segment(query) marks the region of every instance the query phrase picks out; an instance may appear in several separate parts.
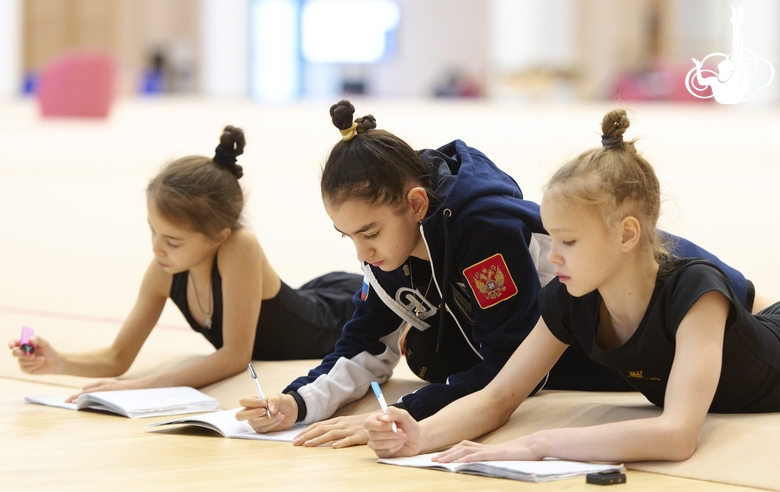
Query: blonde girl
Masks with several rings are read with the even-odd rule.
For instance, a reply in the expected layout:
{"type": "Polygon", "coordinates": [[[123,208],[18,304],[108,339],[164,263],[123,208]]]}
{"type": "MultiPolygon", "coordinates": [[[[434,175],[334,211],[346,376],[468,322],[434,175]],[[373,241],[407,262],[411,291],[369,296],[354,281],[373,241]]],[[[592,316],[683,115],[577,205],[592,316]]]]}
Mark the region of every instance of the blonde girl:
{"type": "Polygon", "coordinates": [[[680,259],[668,255],[655,230],[660,204],[659,183],[651,166],[623,136],[630,123],[624,110],[613,111],[604,116],[602,147],[587,151],[561,168],[548,183],[541,206],[543,224],[553,240],[547,258],[555,267],[556,278],[543,288],[539,298],[541,319],[499,374],[487,387],[454,403],[419,424],[401,409],[392,408],[385,414],[374,415],[365,421],[370,445],[380,457],[412,455],[482,435],[503,425],[570,344],[578,341],[590,358],[618,372],[624,379],[664,411],[656,417],[587,427],[544,430],[501,444],[488,446],[465,441],[435,457],[439,462],[491,460],[537,460],[547,457],[593,461],[686,460],[696,451],[705,415],[710,411],[722,413],[773,412],[780,410],[780,302],[753,316],[737,298],[726,275],[710,261],[692,258],[680,259]],[[398,434],[391,431],[392,420],[399,426],[398,434]]]}

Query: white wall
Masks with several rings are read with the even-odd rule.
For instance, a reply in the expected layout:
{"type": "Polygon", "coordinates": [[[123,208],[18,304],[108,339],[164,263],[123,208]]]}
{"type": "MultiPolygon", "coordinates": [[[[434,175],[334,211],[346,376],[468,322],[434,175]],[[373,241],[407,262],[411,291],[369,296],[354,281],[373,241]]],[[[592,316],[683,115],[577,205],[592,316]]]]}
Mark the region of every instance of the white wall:
{"type": "Polygon", "coordinates": [[[22,82],[22,9],[21,0],[0,0],[0,99],[20,95],[22,82]]]}
{"type": "Polygon", "coordinates": [[[525,0],[521,2],[514,0],[490,0],[489,20],[489,59],[492,71],[508,72],[539,68],[554,69],[568,69],[576,62],[575,37],[575,10],[574,0],[525,0]]]}
{"type": "MultiPolygon", "coordinates": [[[[744,0],[732,2],[736,8],[743,4],[743,39],[745,48],[750,50],[758,57],[766,59],[774,68],[774,80],[766,87],[760,90],[756,97],[745,103],[750,106],[760,106],[780,102],[780,81],[778,75],[780,68],[780,23],[780,3],[776,0],[744,0]]],[[[755,77],[767,76],[767,71],[759,71],[755,77]]],[[[751,84],[763,85],[763,83],[754,79],[751,84]]],[[[728,24],[729,30],[732,24],[728,24]]]]}
{"type": "MultiPolygon", "coordinates": [[[[422,97],[431,95],[436,85],[442,82],[450,70],[460,70],[477,77],[484,83],[487,67],[487,42],[489,2],[480,0],[397,0],[401,11],[400,24],[396,33],[396,48],[394,53],[381,62],[369,65],[303,64],[303,92],[306,97],[338,97],[341,93],[341,84],[344,78],[352,79],[361,78],[365,81],[368,94],[385,97],[422,97]]],[[[359,42],[360,31],[354,31],[355,42],[359,42]]]]}
{"type": "Polygon", "coordinates": [[[249,0],[200,0],[201,59],[200,74],[203,95],[222,97],[240,97],[249,95],[249,62],[250,58],[249,25],[249,0]]]}
{"type": "Polygon", "coordinates": [[[384,96],[399,97],[415,97],[431,95],[437,83],[441,82],[448,71],[456,69],[475,74],[484,81],[487,68],[488,11],[490,2],[469,0],[398,0],[401,11],[401,20],[397,35],[397,52],[393,57],[367,70],[367,79],[372,92],[384,96]]]}

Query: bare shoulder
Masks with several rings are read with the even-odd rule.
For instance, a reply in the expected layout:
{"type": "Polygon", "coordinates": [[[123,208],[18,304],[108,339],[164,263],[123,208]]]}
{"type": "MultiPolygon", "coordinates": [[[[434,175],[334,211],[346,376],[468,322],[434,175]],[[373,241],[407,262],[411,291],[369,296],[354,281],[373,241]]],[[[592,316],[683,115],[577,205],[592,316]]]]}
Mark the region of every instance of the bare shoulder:
{"type": "Polygon", "coordinates": [[[241,228],[233,231],[228,239],[220,246],[219,255],[220,264],[226,264],[237,262],[246,264],[246,262],[255,262],[262,263],[264,260],[264,254],[256,237],[252,232],[245,228],[241,228]]]}
{"type": "Polygon", "coordinates": [[[278,292],[281,286],[281,280],[269,262],[259,242],[254,234],[245,228],[241,228],[233,231],[231,235],[220,248],[218,254],[218,267],[223,279],[225,288],[229,288],[228,284],[232,279],[237,281],[242,289],[247,289],[246,284],[254,279],[259,282],[262,290],[261,299],[269,299],[274,297],[278,292]]]}

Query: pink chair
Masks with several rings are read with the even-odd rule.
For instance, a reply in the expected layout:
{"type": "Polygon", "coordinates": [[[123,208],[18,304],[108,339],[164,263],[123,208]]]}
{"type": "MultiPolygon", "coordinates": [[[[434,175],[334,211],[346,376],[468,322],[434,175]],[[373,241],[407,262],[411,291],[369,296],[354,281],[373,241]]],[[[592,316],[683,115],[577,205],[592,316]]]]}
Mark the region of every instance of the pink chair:
{"type": "Polygon", "coordinates": [[[105,118],[108,114],[114,96],[115,74],[115,65],[112,57],[108,54],[96,52],[71,52],[57,56],[46,65],[41,72],[38,83],[37,98],[40,104],[41,112],[44,117],[57,116],[97,117],[105,118]]]}

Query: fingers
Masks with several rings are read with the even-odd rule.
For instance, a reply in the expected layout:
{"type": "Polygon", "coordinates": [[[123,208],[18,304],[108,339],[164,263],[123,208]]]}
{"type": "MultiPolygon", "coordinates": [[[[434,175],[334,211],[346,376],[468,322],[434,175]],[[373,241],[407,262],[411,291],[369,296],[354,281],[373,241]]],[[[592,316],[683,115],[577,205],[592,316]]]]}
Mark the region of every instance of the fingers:
{"type": "MultiPolygon", "coordinates": [[[[244,407],[253,409],[258,408],[264,408],[267,406],[267,402],[261,399],[256,395],[251,395],[243,397],[239,400],[239,405],[244,407]]],[[[242,420],[247,420],[245,419],[239,419],[242,420]]]]}
{"type": "Polygon", "coordinates": [[[293,438],[292,443],[295,446],[305,445],[308,446],[314,445],[315,446],[330,441],[321,441],[322,436],[330,434],[330,427],[321,423],[316,423],[308,427],[293,438]],[[311,444],[309,443],[316,440],[317,444],[311,444]]]}
{"type": "Polygon", "coordinates": [[[35,349],[35,353],[39,353],[44,350],[48,350],[50,347],[49,343],[43,338],[38,336],[34,336],[29,340],[35,349]]]}
{"type": "MultiPolygon", "coordinates": [[[[265,400],[260,399],[258,395],[253,395],[242,397],[239,401],[240,405],[246,408],[264,408],[268,407],[270,412],[272,415],[280,411],[284,413],[289,413],[287,409],[282,410],[286,395],[274,394],[269,397],[265,400]]],[[[297,415],[297,404],[295,408],[289,410],[295,412],[297,415]]],[[[293,397],[289,397],[289,399],[294,401],[293,397]]]]}
{"type": "Polygon", "coordinates": [[[65,403],[76,403],[76,402],[81,394],[83,394],[83,392],[79,392],[66,398],[65,401],[65,403]]]}
{"type": "Polygon", "coordinates": [[[29,339],[29,343],[33,346],[34,350],[30,353],[26,353],[20,346],[20,340],[12,340],[8,343],[11,348],[11,355],[16,358],[20,368],[24,373],[36,375],[39,374],[51,374],[59,372],[62,359],[54,349],[49,346],[45,339],[36,336],[29,339]]]}
{"type": "Polygon", "coordinates": [[[332,447],[335,449],[339,449],[353,446],[362,445],[366,445],[368,442],[368,433],[364,430],[357,433],[343,438],[333,443],[332,447]]]}
{"type": "Polygon", "coordinates": [[[70,396],[64,401],[67,403],[75,403],[80,395],[87,393],[101,391],[108,391],[120,388],[115,387],[118,383],[115,380],[101,380],[89,383],[83,386],[80,392],[70,396]]]}
{"type": "Polygon", "coordinates": [[[357,415],[353,416],[338,417],[321,422],[315,423],[297,435],[292,441],[293,445],[301,445],[314,447],[329,443],[335,448],[347,447],[360,444],[365,444],[368,440],[368,436],[362,425],[367,415],[357,415]]]}
{"type": "Polygon", "coordinates": [[[107,387],[110,383],[110,381],[104,380],[100,380],[88,383],[82,387],[82,392],[101,391],[100,387],[101,388],[107,387]]]}
{"type": "Polygon", "coordinates": [[[268,418],[264,411],[261,418],[248,419],[247,422],[257,433],[265,433],[283,430],[290,426],[283,425],[284,417],[281,413],[273,414],[268,418]]]}
{"type": "Polygon", "coordinates": [[[486,447],[480,444],[469,441],[462,441],[462,442],[443,452],[432,457],[432,461],[444,463],[453,462],[458,462],[479,461],[474,459],[474,455],[486,447]]]}
{"type": "Polygon", "coordinates": [[[42,356],[37,356],[33,355],[29,356],[25,355],[24,352],[17,348],[11,353],[17,358],[20,368],[24,373],[31,374],[35,374],[37,370],[41,368],[46,362],[46,358],[42,356]]]}
{"type": "Polygon", "coordinates": [[[391,437],[388,439],[383,439],[382,436],[377,436],[372,434],[371,433],[367,444],[375,453],[379,458],[388,458],[397,456],[398,454],[403,448],[406,441],[406,435],[402,433],[398,434],[390,432],[391,433],[384,434],[391,437]]]}
{"type": "Polygon", "coordinates": [[[407,412],[393,407],[389,407],[386,413],[379,413],[373,414],[366,419],[363,424],[364,429],[368,432],[371,439],[371,433],[385,433],[387,432],[394,433],[393,428],[394,421],[399,426],[406,423],[406,417],[411,418],[407,412]]]}
{"type": "Polygon", "coordinates": [[[393,432],[390,417],[385,414],[375,414],[368,417],[364,423],[364,429],[366,430],[368,439],[367,443],[375,452],[380,458],[390,457],[394,456],[403,446],[407,439],[406,435],[401,428],[398,432],[393,432]]]}
{"type": "Polygon", "coordinates": [[[246,421],[257,433],[265,433],[285,429],[291,424],[279,426],[285,420],[285,416],[282,412],[274,411],[277,408],[269,407],[269,412],[266,411],[267,406],[267,402],[254,395],[240,398],[239,402],[244,408],[238,411],[235,415],[236,420],[241,421],[246,421]],[[270,417],[267,415],[270,411],[270,417]]]}
{"type": "Polygon", "coordinates": [[[383,414],[379,414],[379,420],[390,425],[391,429],[395,423],[397,427],[402,427],[410,425],[416,425],[417,423],[411,415],[407,411],[394,407],[389,407],[387,411],[383,414]]]}
{"type": "Polygon", "coordinates": [[[266,411],[267,405],[266,401],[262,400],[256,396],[247,396],[249,397],[244,397],[239,400],[239,404],[244,407],[243,409],[238,411],[235,415],[236,420],[242,421],[246,420],[255,419],[268,416],[266,411]]]}
{"type": "Polygon", "coordinates": [[[326,429],[322,427],[312,430],[311,427],[301,433],[293,439],[292,444],[297,446],[316,447],[324,444],[331,443],[333,448],[343,448],[358,445],[362,445],[368,443],[368,435],[366,431],[362,429],[352,428],[338,428],[326,429]]]}

